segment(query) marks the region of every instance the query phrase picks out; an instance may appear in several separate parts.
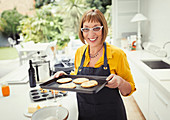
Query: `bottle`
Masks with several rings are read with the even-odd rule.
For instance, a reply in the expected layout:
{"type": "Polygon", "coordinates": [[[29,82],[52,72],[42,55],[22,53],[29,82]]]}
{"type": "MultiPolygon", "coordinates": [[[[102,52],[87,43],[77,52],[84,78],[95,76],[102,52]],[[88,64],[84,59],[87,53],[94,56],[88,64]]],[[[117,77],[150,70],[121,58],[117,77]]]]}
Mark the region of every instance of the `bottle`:
{"type": "Polygon", "coordinates": [[[28,71],[29,75],[29,79],[30,87],[36,87],[35,73],[35,71],[32,65],[32,61],[30,59],[29,61],[30,67],[28,71]]]}

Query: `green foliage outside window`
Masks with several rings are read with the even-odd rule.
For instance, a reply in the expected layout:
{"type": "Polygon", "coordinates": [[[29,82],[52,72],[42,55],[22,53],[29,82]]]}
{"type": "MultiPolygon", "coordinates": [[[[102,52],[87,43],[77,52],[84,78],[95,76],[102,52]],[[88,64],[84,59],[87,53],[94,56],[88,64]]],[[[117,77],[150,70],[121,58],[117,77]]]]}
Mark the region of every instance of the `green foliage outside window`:
{"type": "Polygon", "coordinates": [[[98,9],[99,9],[104,15],[107,9],[107,6],[110,5],[111,5],[111,0],[86,0],[87,4],[92,8],[94,8],[94,7],[98,9]]]}
{"type": "Polygon", "coordinates": [[[18,30],[22,32],[21,34],[24,36],[25,41],[34,41],[35,43],[40,42],[50,42],[55,40],[59,41],[56,43],[61,46],[59,47],[63,47],[67,41],[68,42],[70,40],[68,34],[65,33],[63,29],[63,18],[59,15],[53,15],[51,11],[52,10],[52,6],[50,5],[46,6],[44,6],[40,9],[38,9],[37,8],[36,13],[33,17],[29,17],[24,19],[20,21],[20,25],[18,28],[18,30]]]}
{"type": "Polygon", "coordinates": [[[56,13],[61,15],[63,17],[63,21],[64,25],[66,31],[69,31],[69,33],[75,35],[75,37],[78,33],[79,23],[82,16],[84,12],[88,9],[90,8],[86,5],[86,1],[84,0],[62,0],[57,4],[59,5],[59,9],[56,10],[56,13]]]}
{"type": "Polygon", "coordinates": [[[39,8],[43,6],[44,5],[46,5],[54,2],[54,0],[35,0],[35,8],[39,8]]]}
{"type": "Polygon", "coordinates": [[[0,30],[2,33],[4,35],[8,37],[10,36],[11,37],[16,40],[16,35],[19,34],[20,31],[17,31],[17,26],[19,26],[19,21],[23,19],[25,17],[19,13],[18,12],[15,7],[13,10],[7,10],[3,11],[0,17],[0,30]]]}
{"type": "Polygon", "coordinates": [[[47,6],[46,3],[41,4],[42,6],[38,9],[36,9],[36,14],[31,17],[25,17],[18,13],[16,9],[13,10],[9,12],[3,11],[8,15],[3,15],[4,13],[1,15],[0,24],[0,31],[3,31],[4,33],[9,35],[10,31],[12,31],[12,34],[15,35],[15,33],[19,33],[24,37],[25,41],[34,41],[35,43],[40,42],[48,42],[56,40],[58,41],[57,44],[60,49],[66,45],[69,40],[69,36],[77,36],[78,32],[79,22],[81,17],[84,12],[91,8],[97,8],[101,10],[107,16],[106,19],[109,20],[108,24],[112,24],[109,22],[111,21],[110,16],[109,9],[105,6],[107,6],[112,2],[109,0],[63,0],[49,4],[47,0],[36,0],[36,2],[46,1],[48,4],[47,6]],[[9,22],[6,22],[4,18],[1,16],[5,16],[6,19],[7,17],[9,22]],[[10,30],[5,29],[11,25],[10,30]],[[2,27],[5,26],[6,28],[2,27]]]}

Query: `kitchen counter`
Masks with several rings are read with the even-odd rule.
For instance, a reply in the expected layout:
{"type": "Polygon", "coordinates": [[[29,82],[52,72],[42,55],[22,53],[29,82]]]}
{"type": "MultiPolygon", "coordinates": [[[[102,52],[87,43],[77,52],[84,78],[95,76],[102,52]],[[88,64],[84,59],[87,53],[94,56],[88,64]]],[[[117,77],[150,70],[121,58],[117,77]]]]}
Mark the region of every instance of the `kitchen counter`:
{"type": "Polygon", "coordinates": [[[168,63],[169,65],[170,63],[170,62],[166,60],[167,59],[163,57],[159,57],[154,55],[153,54],[143,50],[138,50],[140,51],[124,51],[127,53],[128,57],[128,59],[136,65],[136,67],[137,67],[142,71],[143,71],[148,78],[150,78],[150,80],[155,83],[155,84],[160,85],[161,89],[164,89],[168,96],[170,97],[170,69],[152,69],[142,62],[142,60],[162,60],[168,63]]]}
{"type": "Polygon", "coordinates": [[[132,73],[136,87],[137,91],[133,93],[133,95],[138,105],[146,119],[147,120],[169,120],[170,118],[169,112],[167,111],[170,111],[170,69],[152,69],[143,62],[141,61],[143,60],[150,61],[157,60],[161,60],[169,64],[170,64],[170,61],[167,60],[167,58],[159,57],[149,52],[144,50],[132,51],[128,51],[124,50],[127,55],[127,56],[132,73]]]}
{"type": "MultiPolygon", "coordinates": [[[[2,93],[0,89],[0,119],[3,120],[31,120],[31,118],[25,116],[24,113],[26,113],[28,108],[28,106],[30,103],[45,104],[45,107],[47,102],[48,101],[36,102],[32,102],[29,95],[29,91],[31,90],[29,86],[29,83],[25,84],[20,84],[10,85],[10,96],[6,97],[4,97],[3,98],[2,93]]],[[[69,115],[68,120],[76,120],[78,115],[77,108],[76,93],[74,92],[68,92],[67,96],[64,96],[59,103],[60,104],[64,107],[69,111],[69,115]]],[[[50,102],[52,103],[51,101],[55,99],[51,99],[50,102]]]]}
{"type": "MultiPolygon", "coordinates": [[[[137,91],[132,94],[137,102],[137,103],[144,114],[145,118],[148,120],[158,119],[169,120],[170,118],[168,111],[170,111],[170,69],[154,70],[150,68],[141,61],[142,60],[162,60],[166,61],[166,59],[154,55],[148,52],[143,50],[135,51],[128,51],[124,50],[127,55],[134,79],[136,85],[137,91]],[[154,96],[153,95],[156,89],[159,94],[156,93],[156,97],[154,96]],[[163,111],[165,113],[160,113],[163,111]],[[161,95],[160,97],[158,96],[161,95]],[[156,106],[159,105],[158,107],[156,106]]],[[[25,83],[23,84],[10,84],[10,92],[11,90],[10,96],[6,97],[2,97],[1,88],[0,91],[0,119],[3,120],[29,120],[32,119],[24,116],[24,115],[27,111],[29,103],[33,103],[30,98],[29,93],[30,90],[29,83],[25,83]]],[[[76,96],[76,92],[68,92],[68,95],[64,97],[63,98],[59,103],[69,111],[69,115],[68,120],[76,120],[78,115],[76,96]]],[[[33,102],[36,103],[47,104],[45,100],[41,102],[33,102]]],[[[0,79],[0,81],[4,80],[5,79],[0,79]]],[[[3,78],[7,79],[7,76],[3,78]]]]}

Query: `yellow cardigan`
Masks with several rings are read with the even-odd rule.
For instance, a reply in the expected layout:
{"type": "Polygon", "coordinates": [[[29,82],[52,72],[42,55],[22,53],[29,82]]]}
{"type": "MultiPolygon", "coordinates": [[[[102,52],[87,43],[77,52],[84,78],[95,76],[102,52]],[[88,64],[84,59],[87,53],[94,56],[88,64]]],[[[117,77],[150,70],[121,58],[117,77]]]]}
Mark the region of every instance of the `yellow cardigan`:
{"type": "MultiPolygon", "coordinates": [[[[121,49],[108,43],[106,43],[107,55],[107,61],[109,65],[110,69],[110,73],[113,74],[119,75],[121,77],[125,80],[129,82],[131,86],[131,92],[128,96],[130,95],[136,90],[134,81],[130,70],[126,55],[121,49]]],[[[72,75],[77,75],[78,67],[80,66],[82,57],[84,52],[84,51],[87,46],[87,48],[85,55],[85,59],[83,67],[88,67],[88,63],[90,62],[89,52],[89,48],[87,44],[77,49],[75,56],[75,63],[74,61],[75,68],[74,72],[69,73],[72,75]]],[[[94,67],[97,68],[104,64],[104,54],[105,50],[103,50],[103,54],[101,58],[98,60],[94,67]]]]}

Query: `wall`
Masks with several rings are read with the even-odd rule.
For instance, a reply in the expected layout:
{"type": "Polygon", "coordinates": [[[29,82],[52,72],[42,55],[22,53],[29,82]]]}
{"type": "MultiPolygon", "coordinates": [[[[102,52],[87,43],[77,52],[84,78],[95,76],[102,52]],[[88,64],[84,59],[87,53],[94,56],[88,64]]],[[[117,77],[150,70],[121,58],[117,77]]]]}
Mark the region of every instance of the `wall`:
{"type": "Polygon", "coordinates": [[[30,9],[34,9],[34,0],[0,0],[0,13],[1,13],[5,10],[13,9],[15,6],[17,8],[18,12],[24,15],[32,15],[34,11],[33,10],[31,11],[30,9]]]}
{"type": "MultiPolygon", "coordinates": [[[[126,22],[127,23],[126,25],[120,24],[117,23],[122,21],[118,21],[116,24],[116,20],[118,20],[120,10],[125,9],[125,7],[120,7],[122,8],[118,9],[120,6],[116,3],[125,2],[125,3],[139,1],[140,3],[139,8],[142,14],[148,18],[148,21],[145,21],[141,22],[141,29],[142,39],[141,37],[142,42],[151,42],[158,45],[162,48],[165,42],[170,41],[170,0],[128,0],[112,0],[112,14],[113,12],[112,19],[113,39],[112,44],[120,46],[120,39],[118,40],[116,36],[117,36],[117,34],[121,28],[126,29],[124,28],[125,26],[127,27],[126,31],[129,32],[131,32],[131,28],[129,26],[133,23],[130,23],[128,19],[126,22]]],[[[126,4],[126,7],[127,11],[132,9],[132,7],[135,11],[136,6],[135,6],[131,4],[126,4]]],[[[165,48],[165,49],[168,53],[168,56],[170,56],[170,44],[167,44],[165,48]]],[[[137,33],[137,30],[138,29],[133,29],[135,30],[137,33]]],[[[136,28],[137,28],[137,24],[136,23],[136,28]]]]}
{"type": "Polygon", "coordinates": [[[142,24],[145,24],[142,27],[142,33],[145,33],[145,39],[144,41],[156,42],[160,44],[161,45],[163,45],[164,42],[169,41],[170,41],[170,0],[141,0],[141,9],[142,13],[143,13],[148,17],[148,21],[142,24]]]}

